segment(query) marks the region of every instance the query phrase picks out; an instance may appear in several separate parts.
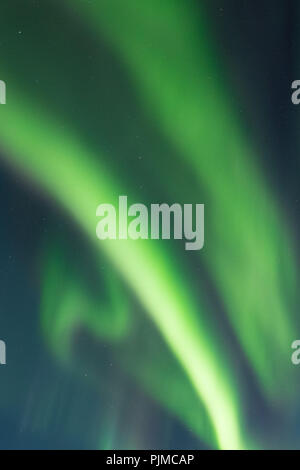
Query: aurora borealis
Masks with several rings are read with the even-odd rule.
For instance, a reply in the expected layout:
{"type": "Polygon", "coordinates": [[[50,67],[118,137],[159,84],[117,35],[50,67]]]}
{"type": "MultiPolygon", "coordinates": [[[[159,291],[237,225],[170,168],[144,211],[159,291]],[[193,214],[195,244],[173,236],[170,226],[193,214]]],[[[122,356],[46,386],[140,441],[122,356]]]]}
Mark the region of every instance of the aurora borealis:
{"type": "Polygon", "coordinates": [[[270,17],[267,2],[246,2],[242,8],[236,1],[130,0],[3,0],[0,9],[0,78],[6,82],[7,102],[0,107],[0,146],[2,198],[2,296],[0,314],[0,338],[7,336],[7,365],[0,369],[0,420],[9,425],[10,434],[0,430],[0,447],[45,448],[197,448],[230,449],[295,448],[299,447],[299,371],[290,363],[291,344],[300,334],[299,312],[298,181],[297,111],[290,102],[289,75],[297,79],[297,53],[286,75],[283,64],[297,42],[296,26],[290,23],[291,11],[297,12],[297,3],[277,1],[270,17]],[[205,203],[205,245],[202,251],[186,252],[180,240],[97,240],[95,210],[100,203],[116,204],[122,194],[146,205],[163,202],[205,203]],[[263,42],[263,35],[253,33],[257,11],[273,40],[263,42]],[[279,103],[277,115],[264,91],[270,86],[279,103]],[[273,83],[264,88],[264,77],[274,77],[273,83]],[[272,61],[274,46],[280,59],[272,61]],[[245,49],[236,46],[236,34],[245,49]],[[261,61],[262,50],[268,59],[261,61]]]}

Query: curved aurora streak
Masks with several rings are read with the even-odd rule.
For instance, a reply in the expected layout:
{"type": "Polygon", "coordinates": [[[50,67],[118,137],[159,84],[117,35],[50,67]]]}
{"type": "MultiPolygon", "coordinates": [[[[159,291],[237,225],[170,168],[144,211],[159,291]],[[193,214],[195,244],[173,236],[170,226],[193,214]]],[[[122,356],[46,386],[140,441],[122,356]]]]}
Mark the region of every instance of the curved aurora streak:
{"type": "MultiPolygon", "coordinates": [[[[180,269],[165,252],[160,251],[157,245],[148,241],[141,242],[112,240],[98,245],[100,250],[105,252],[114,266],[133,290],[141,303],[149,313],[188,375],[200,398],[205,405],[211,418],[220,446],[226,448],[241,448],[235,405],[233,405],[228,380],[222,368],[218,367],[218,355],[209,345],[209,330],[201,325],[201,318],[193,301],[193,296],[180,273],[180,269]]],[[[74,136],[68,136],[67,130],[54,123],[49,118],[42,119],[42,111],[38,109],[34,111],[34,103],[26,103],[24,98],[13,92],[14,97],[6,110],[4,119],[0,121],[1,127],[0,132],[2,147],[9,160],[36,180],[53,197],[67,210],[86,233],[93,243],[97,243],[95,232],[95,209],[100,201],[115,201],[121,187],[116,180],[112,181],[108,173],[87,150],[82,148],[74,136]],[[18,139],[13,138],[18,128],[18,139]],[[30,117],[24,109],[30,109],[30,117]],[[47,140],[47,149],[43,146],[47,140]]]]}
{"type": "MultiPolygon", "coordinates": [[[[265,397],[275,403],[293,398],[293,376],[285,369],[286,353],[298,321],[289,310],[294,301],[296,276],[292,244],[284,219],[266,186],[257,162],[231,105],[229,96],[221,80],[213,49],[208,42],[209,35],[204,25],[191,7],[177,1],[143,3],[133,0],[129,2],[103,0],[100,4],[95,2],[66,2],[79,12],[83,21],[89,19],[99,33],[107,36],[115,46],[138,88],[141,98],[149,113],[155,117],[161,130],[177,149],[198,179],[204,201],[209,200],[207,211],[209,220],[205,251],[199,254],[222,296],[231,325],[259,381],[265,397]],[[145,45],[154,43],[158,47],[148,49],[145,45]]],[[[155,325],[178,362],[178,378],[182,367],[188,381],[188,385],[196,394],[200,410],[203,406],[212,427],[208,433],[197,421],[199,416],[182,406],[180,396],[168,405],[167,392],[161,397],[140,371],[137,375],[160,401],[174,412],[211,446],[227,449],[237,449],[252,446],[252,438],[245,435],[242,399],[238,373],[232,364],[226,345],[217,342],[222,333],[210,319],[210,308],[199,285],[201,302],[186,278],[187,268],[167,246],[151,241],[115,241],[99,243],[95,234],[97,205],[102,202],[117,203],[118,194],[127,194],[133,201],[137,199],[133,190],[120,180],[109,167],[109,160],[102,150],[97,154],[78,138],[75,129],[36,104],[35,99],[20,92],[11,79],[8,103],[0,112],[0,144],[6,161],[34,181],[73,218],[89,240],[99,262],[104,255],[113,273],[108,283],[112,291],[111,304],[102,306],[106,311],[111,308],[114,313],[114,323],[109,323],[107,315],[101,317],[101,303],[93,303],[76,277],[66,280],[60,262],[54,253],[45,263],[43,311],[43,325],[50,340],[64,332],[71,334],[75,323],[82,322],[96,334],[116,342],[127,333],[127,324],[134,321],[126,304],[126,293],[119,289],[119,276],[134,294],[155,325]],[[53,280],[61,272],[65,290],[58,297],[55,314],[51,314],[55,285],[53,280]],[[74,306],[79,303],[85,305],[79,318],[74,315],[74,306]]],[[[171,194],[177,201],[183,188],[173,187],[170,181],[171,194]]],[[[159,383],[160,365],[148,363],[159,383]]],[[[195,188],[194,196],[197,201],[199,187],[195,188]]],[[[62,356],[67,353],[67,346],[60,351],[62,356]]],[[[127,367],[135,367],[132,358],[127,367]]]]}
{"type": "Polygon", "coordinates": [[[120,52],[122,59],[129,68],[146,106],[159,122],[160,128],[180,150],[185,160],[191,165],[199,179],[199,184],[210,204],[211,230],[206,235],[210,248],[206,253],[206,263],[226,303],[228,314],[239,338],[263,385],[270,394],[277,394],[279,382],[288,387],[286,394],[291,392],[285,376],[286,349],[296,328],[296,318],[291,318],[290,303],[296,291],[296,270],[290,238],[285,227],[286,221],[278,216],[276,207],[261,175],[255,166],[256,157],[244,138],[244,132],[221,79],[222,75],[216,60],[216,54],[208,39],[210,35],[198,10],[193,8],[193,3],[169,0],[163,3],[158,0],[150,3],[142,3],[137,0],[128,2],[103,0],[100,4],[77,0],[72,8],[85,15],[98,27],[101,34],[105,33],[120,52]],[[252,285],[256,290],[258,284],[263,291],[253,296],[252,285]],[[243,278],[243,285],[237,289],[237,280],[243,278]],[[270,356],[277,367],[269,367],[270,356]],[[287,302],[281,293],[283,287],[286,291],[287,302]]]}

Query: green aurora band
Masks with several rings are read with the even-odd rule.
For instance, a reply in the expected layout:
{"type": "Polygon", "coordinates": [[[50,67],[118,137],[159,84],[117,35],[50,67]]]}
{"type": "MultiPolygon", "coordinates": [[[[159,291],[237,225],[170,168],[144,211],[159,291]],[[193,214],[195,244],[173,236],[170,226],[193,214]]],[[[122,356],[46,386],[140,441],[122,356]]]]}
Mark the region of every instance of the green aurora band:
{"type": "Polygon", "coordinates": [[[193,8],[193,3],[174,0],[147,2],[117,0],[113,2],[106,0],[88,3],[78,0],[73,3],[73,8],[83,13],[106,34],[122,54],[122,58],[131,71],[144,103],[157,119],[161,128],[181,152],[186,162],[190,164],[199,178],[199,186],[203,189],[211,221],[210,232],[206,232],[207,264],[226,303],[228,314],[239,338],[263,385],[270,394],[277,394],[279,381],[286,386],[284,365],[287,345],[292,337],[296,327],[287,320],[287,313],[291,321],[289,304],[296,289],[296,268],[293,261],[294,255],[283,217],[278,218],[277,209],[261,175],[255,165],[256,157],[244,138],[244,132],[222,82],[215,52],[208,39],[210,35],[200,15],[193,8]],[[276,368],[270,368],[269,363],[271,350],[276,368]],[[239,278],[243,278],[243,285],[237,286],[239,278]]]}
{"type": "MultiPolygon", "coordinates": [[[[210,36],[204,23],[189,3],[176,0],[145,2],[120,0],[95,2],[84,2],[80,0],[65,3],[78,12],[82,22],[88,21],[101,36],[105,34],[130,72],[143,103],[164,134],[196,176],[199,186],[190,190],[195,201],[206,203],[207,228],[205,249],[199,255],[222,296],[230,323],[260,384],[262,394],[275,406],[283,401],[287,404],[296,397],[291,385],[295,379],[285,364],[288,349],[299,322],[292,312],[295,302],[296,271],[292,239],[286,227],[286,222],[265,182],[254,152],[250,146],[230,100],[229,92],[222,83],[215,51],[209,41],[210,36]]],[[[202,285],[195,287],[188,281],[189,269],[185,262],[168,247],[153,241],[107,241],[101,244],[96,238],[96,206],[103,201],[117,204],[119,194],[127,194],[132,201],[138,200],[134,190],[118,177],[109,166],[109,159],[100,148],[99,154],[78,138],[76,129],[39,105],[34,97],[21,92],[9,68],[4,76],[9,84],[9,103],[0,110],[0,142],[3,155],[9,164],[35,182],[71,217],[85,235],[95,254],[95,263],[101,264],[104,256],[111,270],[106,280],[110,300],[92,299],[77,275],[65,270],[63,251],[54,243],[44,261],[42,312],[43,328],[51,344],[60,344],[59,354],[63,358],[68,355],[71,336],[75,325],[82,323],[100,338],[106,338],[116,344],[129,334],[131,324],[134,320],[126,290],[134,294],[168,347],[173,359],[158,348],[143,367],[135,366],[136,357],[123,357],[123,367],[136,377],[162,404],[170,409],[210,446],[225,449],[239,449],[253,446],[252,437],[246,436],[242,403],[243,391],[229,349],[221,339],[223,333],[211,317],[212,312],[202,285]],[[169,390],[158,390],[165,363],[171,366],[170,382],[175,392],[171,399],[169,390]],[[61,289],[57,293],[57,279],[61,279],[61,289]]],[[[181,188],[169,181],[168,191],[174,201],[187,194],[189,183],[183,181],[181,188]]]]}
{"type": "MultiPolygon", "coordinates": [[[[202,326],[198,308],[193,301],[193,295],[181,274],[181,270],[166,252],[159,249],[156,243],[114,240],[99,244],[99,250],[104,251],[114,266],[133,290],[141,303],[149,313],[183,367],[204,404],[212,421],[220,446],[226,448],[241,448],[238,426],[238,420],[227,377],[228,368],[219,367],[217,349],[209,347],[212,342],[208,329],[202,326]]],[[[108,173],[86,149],[82,148],[75,136],[69,136],[65,125],[63,129],[48,117],[42,118],[42,110],[35,107],[33,102],[26,103],[25,98],[18,95],[16,91],[11,91],[13,97],[1,119],[1,141],[4,152],[14,164],[37,182],[68,211],[90,238],[92,243],[97,243],[95,231],[95,211],[99,201],[111,201],[117,203],[116,195],[124,193],[122,185],[112,180],[108,173]],[[18,139],[14,138],[18,128],[18,139]]],[[[72,316],[72,308],[60,310],[66,314],[57,321],[66,323],[69,311],[72,316]]],[[[70,306],[77,300],[77,295],[70,306]]]]}

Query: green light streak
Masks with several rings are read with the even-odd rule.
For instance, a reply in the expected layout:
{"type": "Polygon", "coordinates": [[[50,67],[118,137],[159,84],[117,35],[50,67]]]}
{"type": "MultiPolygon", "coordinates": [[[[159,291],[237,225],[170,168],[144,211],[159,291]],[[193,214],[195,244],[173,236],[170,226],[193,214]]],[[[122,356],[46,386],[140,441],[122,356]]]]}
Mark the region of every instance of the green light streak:
{"type": "Polygon", "coordinates": [[[78,1],[67,2],[82,18],[87,18],[101,35],[106,35],[115,47],[130,72],[143,102],[151,115],[155,117],[162,131],[181,152],[184,158],[193,168],[204,193],[209,221],[207,225],[205,254],[200,253],[224,300],[230,321],[267,397],[274,402],[282,403],[283,398],[288,401],[296,395],[291,384],[296,380],[286,364],[290,341],[294,337],[299,321],[293,311],[296,301],[296,278],[295,255],[284,217],[279,210],[259,170],[259,163],[255,150],[250,147],[239,117],[233,109],[229,93],[222,80],[223,75],[217,62],[217,55],[211,44],[210,35],[198,10],[194,9],[194,3],[175,0],[144,2],[137,0],[103,0],[99,2],[84,2],[78,1]]]}
{"type": "Polygon", "coordinates": [[[62,357],[67,358],[71,352],[70,346],[71,332],[78,326],[83,325],[97,336],[106,340],[117,342],[128,334],[132,320],[126,295],[116,277],[109,271],[101,272],[101,277],[105,283],[105,300],[102,288],[98,297],[87,292],[73,265],[71,269],[67,260],[66,249],[62,250],[59,243],[52,243],[45,247],[42,264],[44,268],[42,288],[42,299],[43,325],[46,336],[50,330],[52,343],[53,349],[56,353],[60,352],[62,357]],[[101,315],[101,321],[98,320],[101,315]]]}
{"type": "MultiPolygon", "coordinates": [[[[118,194],[130,194],[109,173],[104,166],[81,144],[67,127],[44,113],[35,103],[18,94],[10,81],[10,100],[5,109],[0,111],[0,131],[1,145],[7,161],[35,181],[71,215],[94,245],[98,253],[104,253],[116,270],[133,291],[158,328],[174,355],[182,366],[197,394],[200,402],[204,404],[216,434],[218,445],[223,448],[242,448],[237,414],[238,404],[229,365],[224,367],[226,360],[225,350],[219,356],[220,346],[213,343],[213,337],[210,330],[204,321],[204,313],[197,307],[180,265],[169,256],[166,249],[162,250],[156,242],[146,241],[109,241],[100,244],[96,239],[95,228],[96,224],[95,211],[98,204],[104,202],[117,203],[118,194]]],[[[76,287],[65,301],[67,305],[62,308],[65,313],[58,328],[63,328],[74,319],[68,317],[68,313],[79,300],[76,287]]],[[[49,312],[46,319],[49,324],[49,312]]]]}

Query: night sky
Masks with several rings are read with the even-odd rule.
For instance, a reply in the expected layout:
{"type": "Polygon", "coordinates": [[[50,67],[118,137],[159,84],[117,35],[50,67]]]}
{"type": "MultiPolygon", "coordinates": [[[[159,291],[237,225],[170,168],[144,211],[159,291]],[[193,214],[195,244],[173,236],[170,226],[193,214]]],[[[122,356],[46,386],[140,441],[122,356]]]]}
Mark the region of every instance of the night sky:
{"type": "Polygon", "coordinates": [[[291,103],[291,83],[300,78],[300,8],[297,0],[150,0],[2,0],[0,8],[0,77],[7,85],[6,105],[0,104],[0,339],[6,341],[7,365],[0,365],[0,449],[260,449],[299,448],[300,426],[300,370],[291,361],[291,343],[300,337],[299,295],[299,126],[300,108],[291,103]],[[199,251],[185,251],[184,240],[102,240],[96,238],[96,207],[103,202],[117,205],[119,195],[127,195],[130,203],[205,204],[205,247],[199,251]]]}

